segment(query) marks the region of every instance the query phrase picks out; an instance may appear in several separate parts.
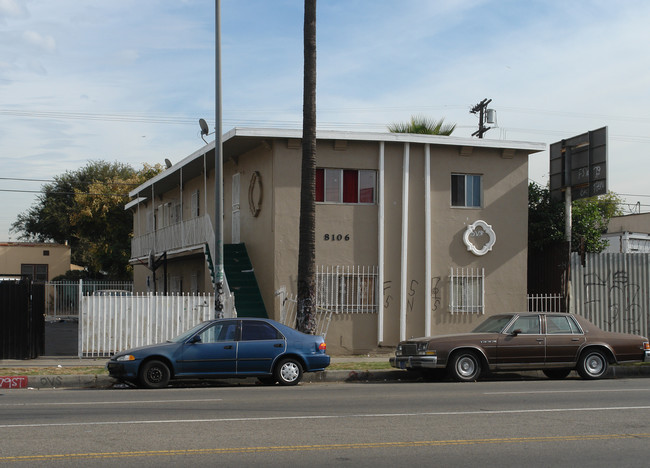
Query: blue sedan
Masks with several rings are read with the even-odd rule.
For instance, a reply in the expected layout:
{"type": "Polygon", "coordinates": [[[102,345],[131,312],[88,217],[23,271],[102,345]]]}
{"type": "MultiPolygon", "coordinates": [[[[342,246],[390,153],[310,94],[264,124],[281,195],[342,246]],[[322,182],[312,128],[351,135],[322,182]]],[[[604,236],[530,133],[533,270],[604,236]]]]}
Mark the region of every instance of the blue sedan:
{"type": "Polygon", "coordinates": [[[282,385],[297,385],[301,380],[304,372],[322,371],[330,364],[330,358],[326,353],[326,346],[323,336],[308,335],[269,319],[247,318],[231,318],[204,322],[173,339],[163,343],[127,350],[114,355],[108,363],[107,368],[112,377],[148,388],[162,388],[167,386],[172,379],[211,379],[241,377],[256,377],[263,383],[271,384],[277,382],[282,385]]]}

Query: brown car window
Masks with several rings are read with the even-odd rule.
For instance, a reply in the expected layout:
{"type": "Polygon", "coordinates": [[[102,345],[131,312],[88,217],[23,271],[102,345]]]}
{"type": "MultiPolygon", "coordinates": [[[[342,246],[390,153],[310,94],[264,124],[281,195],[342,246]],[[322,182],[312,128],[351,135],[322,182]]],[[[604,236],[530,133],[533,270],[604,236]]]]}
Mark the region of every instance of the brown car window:
{"type": "Polygon", "coordinates": [[[540,334],[540,323],[539,316],[520,316],[516,320],[510,328],[511,331],[520,330],[519,334],[540,334]]]}
{"type": "Polygon", "coordinates": [[[547,324],[547,334],[572,334],[573,332],[571,326],[567,317],[559,316],[546,316],[547,324]]]}
{"type": "Polygon", "coordinates": [[[573,334],[581,334],[583,333],[581,329],[577,324],[575,318],[571,317],[567,317],[568,320],[573,334]]]}

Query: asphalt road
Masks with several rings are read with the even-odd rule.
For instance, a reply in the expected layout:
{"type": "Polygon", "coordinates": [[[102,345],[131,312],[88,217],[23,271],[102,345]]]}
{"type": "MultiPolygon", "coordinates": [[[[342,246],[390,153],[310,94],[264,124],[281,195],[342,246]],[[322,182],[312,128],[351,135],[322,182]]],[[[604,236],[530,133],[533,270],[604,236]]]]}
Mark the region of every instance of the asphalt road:
{"type": "Polygon", "coordinates": [[[569,379],[562,381],[538,380],[466,383],[438,382],[305,384],[290,388],[249,385],[202,388],[171,388],[163,390],[0,390],[0,465],[25,466],[187,466],[194,463],[209,466],[339,466],[370,467],[397,466],[602,467],[646,466],[650,457],[650,379],[614,379],[595,381],[569,379]]]}

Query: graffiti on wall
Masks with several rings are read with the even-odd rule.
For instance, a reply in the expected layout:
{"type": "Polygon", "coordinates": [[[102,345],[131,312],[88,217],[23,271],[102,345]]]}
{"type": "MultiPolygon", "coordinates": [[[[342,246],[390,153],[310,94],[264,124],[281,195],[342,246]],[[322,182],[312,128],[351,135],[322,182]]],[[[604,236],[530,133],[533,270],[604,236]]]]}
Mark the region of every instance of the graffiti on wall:
{"type": "Polygon", "coordinates": [[[434,312],[438,310],[441,304],[441,298],[439,284],[442,278],[438,276],[432,278],[431,283],[431,311],[434,312]]]}
{"type": "MultiPolygon", "coordinates": [[[[431,312],[434,312],[440,309],[442,301],[440,284],[441,280],[441,276],[436,276],[431,279],[431,288],[430,292],[431,296],[431,312]]],[[[409,283],[407,294],[407,310],[410,311],[414,310],[416,296],[419,282],[413,278],[409,283]]],[[[394,299],[391,292],[392,286],[392,281],[388,280],[383,283],[383,293],[384,309],[389,309],[394,299]]]]}
{"type": "Polygon", "coordinates": [[[584,278],[586,293],[585,307],[602,307],[601,302],[607,301],[607,316],[603,318],[603,322],[611,329],[615,328],[615,324],[619,321],[628,325],[630,332],[635,333],[640,333],[640,326],[639,322],[641,314],[640,296],[642,287],[630,280],[628,273],[624,270],[617,270],[613,273],[606,275],[595,273],[585,273],[584,278]]]}

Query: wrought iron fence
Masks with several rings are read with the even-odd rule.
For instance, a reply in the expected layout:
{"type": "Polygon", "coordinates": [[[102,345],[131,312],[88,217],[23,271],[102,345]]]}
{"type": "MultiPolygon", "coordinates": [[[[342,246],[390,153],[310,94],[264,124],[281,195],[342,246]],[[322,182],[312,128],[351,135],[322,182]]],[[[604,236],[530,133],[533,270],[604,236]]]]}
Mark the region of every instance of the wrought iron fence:
{"type": "MultiPolygon", "coordinates": [[[[288,326],[294,328],[296,327],[297,303],[296,295],[287,294],[285,288],[283,288],[278,292],[281,302],[281,312],[280,323],[288,326]]],[[[317,306],[316,309],[316,335],[321,335],[325,338],[327,334],[333,311],[317,306]]]]}
{"type": "Polygon", "coordinates": [[[560,294],[531,294],[527,296],[527,312],[566,312],[566,298],[560,294]]]}
{"type": "Polygon", "coordinates": [[[485,277],[484,268],[454,268],[452,267],[450,271],[450,300],[449,309],[452,314],[457,313],[468,313],[485,314],[485,284],[484,279],[485,277]]]}
{"type": "Polygon", "coordinates": [[[112,294],[117,295],[128,295],[132,294],[133,288],[133,282],[115,281],[80,280],[78,281],[54,281],[45,283],[45,316],[56,318],[63,316],[79,317],[79,300],[81,296],[88,295],[112,294]]]}
{"type": "Polygon", "coordinates": [[[377,289],[378,272],[376,266],[318,266],[316,274],[316,291],[315,298],[317,307],[338,313],[377,313],[377,289]]]}

